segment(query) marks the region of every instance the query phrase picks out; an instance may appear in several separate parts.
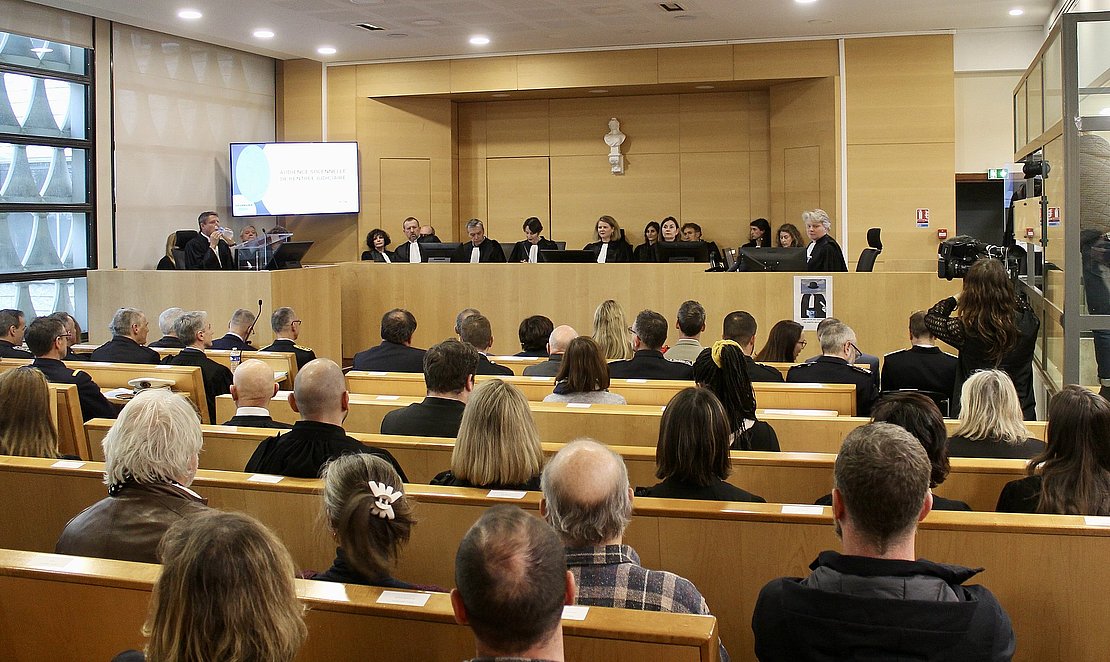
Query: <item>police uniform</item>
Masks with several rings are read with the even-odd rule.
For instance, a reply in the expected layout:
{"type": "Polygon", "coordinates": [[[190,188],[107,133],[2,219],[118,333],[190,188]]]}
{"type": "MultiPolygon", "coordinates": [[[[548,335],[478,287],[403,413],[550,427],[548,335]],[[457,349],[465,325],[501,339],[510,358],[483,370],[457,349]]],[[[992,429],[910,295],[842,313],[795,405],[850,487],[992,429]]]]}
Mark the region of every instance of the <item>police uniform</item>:
{"type": "Polygon", "coordinates": [[[23,358],[21,359],[33,358],[32,354],[15,346],[13,343],[4,340],[0,340],[0,358],[23,358]]]}
{"type": "Polygon", "coordinates": [[[130,337],[118,335],[92,352],[90,360],[100,362],[113,362],[135,364],[146,364],[157,365],[162,360],[157,352],[139,344],[130,337]]]}
{"type": "Polygon", "coordinates": [[[211,349],[222,350],[254,351],[255,347],[234,333],[229,332],[222,337],[212,342],[211,349]]]}
{"type": "Polygon", "coordinates": [[[83,420],[87,421],[93,418],[114,418],[118,415],[119,409],[107,400],[96,383],[89,374],[81,370],[74,370],[68,367],[60,360],[39,357],[34,359],[31,365],[41,370],[49,382],[64,384],[76,384],[78,392],[83,420]]]}
{"type": "Polygon", "coordinates": [[[230,387],[233,382],[233,375],[229,369],[207,357],[204,352],[194,347],[187,347],[175,356],[166,357],[161,363],[168,365],[196,366],[201,368],[202,377],[207,401],[211,418],[207,422],[215,423],[216,406],[215,401],[217,396],[230,393],[230,387]]]}
{"type": "Polygon", "coordinates": [[[786,379],[786,383],[807,383],[852,384],[856,385],[856,416],[869,417],[872,404],[878,395],[874,377],[869,371],[849,364],[844,358],[822,355],[810,363],[804,363],[790,368],[786,379]]]}
{"type": "Polygon", "coordinates": [[[271,344],[260,351],[295,353],[298,369],[302,368],[305,364],[317,358],[313,350],[296,344],[290,339],[281,338],[276,340],[271,344]]]}

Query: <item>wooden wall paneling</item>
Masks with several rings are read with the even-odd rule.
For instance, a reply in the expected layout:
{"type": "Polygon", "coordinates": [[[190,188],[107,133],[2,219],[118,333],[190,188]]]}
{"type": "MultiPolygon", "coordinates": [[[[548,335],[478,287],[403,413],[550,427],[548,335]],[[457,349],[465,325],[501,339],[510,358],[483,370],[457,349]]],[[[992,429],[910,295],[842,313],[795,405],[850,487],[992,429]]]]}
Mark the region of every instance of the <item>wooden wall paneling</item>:
{"type": "MultiPolygon", "coordinates": [[[[795,223],[802,230],[798,207],[805,209],[820,207],[827,211],[835,224],[839,215],[838,203],[837,158],[839,147],[837,141],[836,78],[823,78],[771,86],[769,95],[770,111],[769,127],[770,141],[770,196],[771,216],[768,217],[773,228],[785,222],[795,223]],[[813,192],[812,183],[802,187],[790,179],[786,163],[788,151],[795,148],[818,148],[809,155],[820,159],[805,173],[811,176],[815,170],[819,177],[818,193],[807,199],[800,198],[798,193],[813,192]],[[788,207],[788,189],[791,202],[788,207]]],[[[800,152],[793,152],[791,167],[801,168],[800,152]]]]}
{"type": "MultiPolygon", "coordinates": [[[[458,223],[462,223],[471,218],[485,219],[489,216],[488,209],[487,186],[486,178],[487,174],[486,159],[460,159],[458,163],[458,194],[459,198],[458,217],[458,223]]],[[[446,237],[440,236],[446,241],[446,237]]]]}
{"type": "Polygon", "coordinates": [[[681,222],[696,222],[703,228],[703,238],[717,243],[721,248],[738,246],[748,241],[748,224],[751,219],[748,152],[732,152],[686,153],[680,154],[680,168],[681,222]]]}
{"type": "Polygon", "coordinates": [[[355,93],[357,68],[348,66],[326,68],[327,100],[327,140],[332,141],[344,141],[357,140],[357,118],[356,105],[357,97],[355,93]]]}
{"type": "Polygon", "coordinates": [[[752,102],[748,92],[732,92],[728,93],[679,94],[679,123],[680,139],[679,148],[682,153],[699,152],[738,152],[751,150],[752,123],[762,122],[765,128],[768,118],[766,114],[761,118],[751,111],[752,102]]]}
{"type": "Polygon", "coordinates": [[[485,159],[487,155],[486,150],[486,117],[488,104],[484,102],[478,103],[457,103],[456,135],[457,153],[459,159],[485,159]]]}
{"type": "Polygon", "coordinates": [[[452,93],[458,93],[517,89],[517,58],[513,56],[501,57],[469,58],[450,60],[450,89],[452,93]]]}
{"type": "Polygon", "coordinates": [[[551,204],[552,226],[558,228],[557,239],[567,241],[568,248],[579,248],[594,240],[595,220],[604,213],[613,216],[625,231],[626,236],[633,245],[642,242],[642,229],[648,221],[672,214],[678,217],[680,209],[679,155],[675,153],[665,154],[640,154],[626,158],[626,173],[621,176],[610,174],[605,152],[595,156],[555,157],[551,159],[551,204]]]}
{"type": "Polygon", "coordinates": [[[544,235],[550,238],[556,235],[551,221],[550,208],[550,184],[549,159],[545,156],[521,158],[490,158],[486,160],[488,212],[485,218],[488,233],[503,244],[510,244],[523,238],[521,227],[524,219],[533,216],[539,217],[545,228],[544,235]]]}
{"type": "MultiPolygon", "coordinates": [[[[381,219],[403,219],[409,216],[413,216],[419,219],[431,219],[431,167],[429,159],[406,159],[382,158],[379,165],[381,193],[380,197],[381,219]]],[[[404,241],[404,237],[391,231],[394,246],[399,245],[404,241]]]]}
{"type": "Polygon", "coordinates": [[[658,48],[658,83],[673,83],[734,80],[734,68],[733,48],[728,45],[715,45],[678,48],[658,48]]]}
{"type": "Polygon", "coordinates": [[[548,122],[549,112],[549,101],[545,99],[538,100],[493,102],[485,104],[485,146],[487,158],[503,157],[546,156],[550,154],[548,122]]]}
{"type": "Polygon", "coordinates": [[[285,141],[319,141],[323,138],[322,109],[323,105],[322,92],[323,65],[318,61],[299,59],[277,61],[276,90],[277,110],[276,108],[277,139],[285,141]]]}
{"type": "Polygon", "coordinates": [[[607,164],[608,148],[603,141],[609,119],[615,116],[620,122],[622,132],[626,134],[626,139],[621,148],[626,157],[643,154],[678,153],[680,149],[680,95],[652,95],[644,96],[556,99],[550,100],[550,156],[568,156],[597,155],[607,164]]]}
{"type": "Polygon", "coordinates": [[[446,60],[422,61],[357,65],[357,84],[356,93],[362,97],[380,97],[437,94],[446,94],[451,92],[451,76],[450,61],[446,60]]]}
{"type": "Polygon", "coordinates": [[[734,59],[734,80],[787,79],[836,76],[839,70],[839,49],[837,40],[824,40],[738,44],[732,46],[734,59]]]}
{"type": "Polygon", "coordinates": [[[783,200],[784,222],[792,222],[805,234],[799,218],[802,212],[814,208],[821,195],[821,145],[789,147],[783,150],[783,179],[784,183],[783,200]]]}
{"type": "Polygon", "coordinates": [[[747,125],[749,142],[748,149],[755,151],[765,151],[770,149],[770,88],[759,90],[751,90],[746,93],[747,97],[746,111],[748,115],[747,125]]]}
{"type": "Polygon", "coordinates": [[[656,49],[637,49],[616,51],[584,52],[517,56],[517,88],[523,90],[538,89],[632,85],[650,85],[658,83],[658,58],[656,49]]]}
{"type": "MultiPolygon", "coordinates": [[[[342,354],[342,316],[344,308],[342,298],[342,273],[340,268],[333,267],[272,271],[271,291],[272,301],[265,302],[271,311],[282,306],[292,306],[303,321],[298,327],[299,331],[298,344],[312,348],[318,357],[331,359],[341,364],[342,354]]],[[[256,331],[270,337],[269,312],[265,311],[256,326],[256,331]]],[[[255,345],[264,348],[264,343],[255,345]]]]}
{"type": "MultiPolygon", "coordinates": [[[[748,170],[749,176],[749,215],[751,219],[761,218],[772,219],[770,172],[771,166],[770,151],[753,151],[748,152],[749,162],[748,170]]],[[[740,231],[742,237],[746,231],[743,227],[740,231]]],[[[778,225],[772,225],[773,230],[778,225]]]]}

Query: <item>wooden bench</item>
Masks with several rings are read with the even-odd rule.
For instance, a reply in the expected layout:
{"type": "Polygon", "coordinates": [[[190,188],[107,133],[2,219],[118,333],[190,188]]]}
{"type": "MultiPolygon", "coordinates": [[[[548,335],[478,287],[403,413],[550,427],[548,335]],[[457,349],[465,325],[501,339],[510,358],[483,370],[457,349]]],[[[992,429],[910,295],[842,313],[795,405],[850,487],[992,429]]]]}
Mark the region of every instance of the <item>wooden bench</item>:
{"type": "MultiPolygon", "coordinates": [[[[257,359],[268,364],[279,378],[278,383],[284,388],[292,388],[297,371],[296,354],[285,352],[242,351],[240,360],[257,359]]],[[[208,349],[204,351],[207,357],[232,370],[232,350],[220,350],[208,349]]],[[[78,354],[90,354],[100,345],[92,344],[79,344],[72,347],[73,351],[78,354]]],[[[150,348],[157,352],[160,357],[175,356],[182,350],[178,348],[150,348]]]]}
{"type": "Polygon", "coordinates": [[[529,357],[507,356],[503,355],[501,356],[491,356],[489,357],[492,362],[505,366],[511,369],[515,375],[522,376],[525,368],[545,362],[548,357],[529,357]]]}
{"type": "Polygon", "coordinates": [[[72,384],[63,384],[49,383],[51,417],[58,435],[58,452],[63,455],[75,455],[84,459],[91,459],[92,455],[84,425],[77,386],[72,384]]]}
{"type": "MultiPolygon", "coordinates": [[[[762,408],[797,409],[820,409],[837,411],[840,415],[851,416],[855,414],[855,386],[841,384],[755,383],[753,386],[758,406],[762,408]]],[[[393,395],[423,397],[426,391],[423,375],[410,373],[382,373],[350,370],[347,374],[347,384],[351,393],[393,395]]],[[[613,379],[608,390],[624,397],[629,405],[665,406],[679,391],[694,385],[693,381],[671,380],[645,380],[613,379]]],[[[520,389],[530,402],[539,402],[552,393],[555,378],[514,376],[500,378],[520,389]]],[[[477,376],[479,382],[499,377],[477,376]]]]}
{"type": "MultiPolygon", "coordinates": [[[[950,512],[932,512],[919,528],[917,555],[934,561],[988,568],[977,580],[995,593],[1012,619],[1018,639],[1017,660],[1101,661],[1110,644],[1110,629],[1105,628],[1105,598],[1110,586],[1104,567],[1110,551],[1110,527],[1087,525],[1084,517],[950,512]]],[[[839,549],[828,507],[815,512],[784,512],[782,504],[751,504],[636,498],[634,518],[624,541],[636,548],[645,567],[674,571],[697,584],[719,621],[722,639],[735,660],[754,660],[750,617],[760,588],[776,576],[806,576],[808,565],[822,549],[839,549]]],[[[0,499],[7,507],[0,512],[0,547],[49,552],[66,520],[104,495],[100,464],[90,463],[78,469],[54,468],[49,460],[0,458],[0,499]]],[[[331,539],[321,524],[320,481],[284,478],[278,483],[250,482],[248,474],[200,470],[193,487],[216,508],[245,512],[270,525],[289,548],[300,568],[322,569],[330,564],[333,554],[331,539]]],[[[538,514],[539,494],[531,491],[519,499],[490,498],[484,490],[407,485],[419,523],[403,553],[395,576],[415,582],[452,586],[454,551],[466,530],[489,504],[510,502],[538,514]]]]}
{"type": "MultiPolygon", "coordinates": [[[[727,481],[763,497],[771,502],[808,504],[831,491],[834,455],[821,453],[768,453],[756,451],[732,451],[731,456],[732,474],[727,481]]],[[[949,478],[935,491],[939,495],[964,501],[977,511],[992,512],[1004,483],[1025,476],[1025,460],[954,458],[949,478]]],[[[455,440],[450,439],[350,433],[364,443],[387,450],[397,458],[411,482],[427,484],[438,473],[449,468],[455,440]]],[[[277,431],[268,429],[204,425],[204,442],[200,465],[203,469],[241,471],[259,443],[277,431]]],[[[655,449],[641,446],[611,446],[625,460],[632,486],[649,486],[657,483],[655,449]]],[[[102,442],[113,421],[106,419],[93,419],[85,425],[95,461],[103,461],[102,442]]],[[[566,444],[560,443],[542,443],[545,456],[551,457],[566,444]]]]}
{"type": "MultiPolygon", "coordinates": [[[[141,633],[160,566],[146,564],[0,549],[0,631],[0,658],[7,660],[107,660],[128,647],[141,650],[144,640],[141,633]],[[52,636],[48,623],[65,622],[68,636],[52,636]]],[[[342,662],[348,660],[457,662],[472,656],[474,648],[471,630],[455,623],[448,594],[432,593],[423,607],[379,604],[382,588],[296,580],[297,596],[305,604],[309,636],[296,660],[300,662],[342,662]]],[[[716,619],[711,617],[590,607],[583,621],[563,620],[565,648],[569,659],[639,662],[646,657],[650,659],[711,662],[718,660],[716,619]]]]}

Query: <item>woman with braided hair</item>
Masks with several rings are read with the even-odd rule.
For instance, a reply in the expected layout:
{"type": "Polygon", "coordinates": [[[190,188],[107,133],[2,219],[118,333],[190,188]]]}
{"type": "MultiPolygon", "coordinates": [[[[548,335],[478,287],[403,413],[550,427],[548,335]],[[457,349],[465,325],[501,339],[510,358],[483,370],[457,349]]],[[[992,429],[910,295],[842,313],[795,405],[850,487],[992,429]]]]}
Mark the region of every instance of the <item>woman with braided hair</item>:
{"type": "Polygon", "coordinates": [[[774,429],[768,424],[757,419],[755,398],[743,353],[739,344],[731,340],[721,340],[701,352],[693,364],[693,378],[696,383],[714,393],[721,402],[728,416],[732,435],[731,450],[780,451],[779,443],[774,429]]]}

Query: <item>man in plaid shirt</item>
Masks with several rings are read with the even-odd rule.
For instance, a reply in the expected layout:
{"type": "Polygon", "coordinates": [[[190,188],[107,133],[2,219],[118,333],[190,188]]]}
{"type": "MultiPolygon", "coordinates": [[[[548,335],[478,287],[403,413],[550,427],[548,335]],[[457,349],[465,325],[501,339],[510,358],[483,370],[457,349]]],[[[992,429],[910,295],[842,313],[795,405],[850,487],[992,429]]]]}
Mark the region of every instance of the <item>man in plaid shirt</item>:
{"type": "MultiPolygon", "coordinates": [[[[577,604],[593,606],[711,615],[705,600],[691,582],[673,573],[644,569],[634,548],[622,543],[623,533],[631,520],[633,495],[623,459],[607,447],[593,440],[581,439],[569,444],[557,453],[544,469],[541,481],[543,496],[541,512],[565,543],[568,570],[573,574],[578,588],[577,604]]],[[[728,662],[729,657],[722,644],[721,661],[728,662]]]]}

